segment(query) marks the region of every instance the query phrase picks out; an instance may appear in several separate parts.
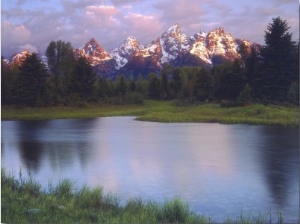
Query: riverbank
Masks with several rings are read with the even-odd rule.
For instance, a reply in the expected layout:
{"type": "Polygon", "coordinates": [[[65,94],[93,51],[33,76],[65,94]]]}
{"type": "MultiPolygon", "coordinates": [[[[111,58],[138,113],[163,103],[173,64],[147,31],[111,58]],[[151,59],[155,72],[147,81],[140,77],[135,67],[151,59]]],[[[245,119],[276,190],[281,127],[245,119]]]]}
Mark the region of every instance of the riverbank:
{"type": "Polygon", "coordinates": [[[299,126],[299,108],[295,106],[293,107],[288,107],[273,105],[267,105],[255,104],[242,107],[232,107],[228,108],[222,107],[218,104],[214,103],[208,103],[189,106],[176,106],[174,101],[152,101],[148,100],[142,105],[87,105],[83,108],[65,107],[30,108],[16,108],[8,106],[2,106],[1,111],[1,120],[36,120],[59,119],[82,118],[90,118],[110,116],[136,116],[138,120],[144,121],[165,122],[210,122],[228,124],[251,124],[291,126],[299,126]]]}
{"type": "MultiPolygon", "coordinates": [[[[56,186],[49,186],[48,190],[41,189],[41,185],[30,179],[24,180],[21,173],[18,179],[11,175],[7,175],[2,168],[1,173],[1,222],[4,223],[215,223],[211,218],[196,214],[190,209],[188,205],[178,198],[162,203],[158,203],[153,201],[143,201],[137,198],[131,199],[121,205],[120,200],[117,196],[111,195],[104,195],[102,188],[89,189],[87,186],[75,192],[71,182],[66,179],[56,186]]],[[[270,218],[268,214],[256,216],[243,214],[240,216],[224,220],[225,223],[270,223],[270,218]]],[[[278,212],[277,223],[284,223],[283,215],[278,212]]]]}

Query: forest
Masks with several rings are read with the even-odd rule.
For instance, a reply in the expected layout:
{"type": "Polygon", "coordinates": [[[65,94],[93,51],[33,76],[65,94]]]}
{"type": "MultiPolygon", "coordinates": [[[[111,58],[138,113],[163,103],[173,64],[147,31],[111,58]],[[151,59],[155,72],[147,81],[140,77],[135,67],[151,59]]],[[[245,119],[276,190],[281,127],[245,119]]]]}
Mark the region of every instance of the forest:
{"type": "Polygon", "coordinates": [[[1,64],[2,69],[1,82],[1,105],[8,105],[37,107],[60,106],[84,106],[90,103],[113,104],[142,104],[144,99],[165,100],[177,100],[178,105],[188,105],[200,102],[220,102],[226,106],[241,106],[253,103],[270,104],[299,104],[299,44],[292,40],[292,34],[288,32],[289,28],[287,21],[277,17],[267,26],[264,37],[265,43],[257,49],[253,47],[250,49],[244,45],[239,48],[240,58],[214,67],[208,70],[200,67],[173,67],[167,64],[159,74],[140,74],[136,80],[131,76],[128,80],[126,74],[120,74],[114,79],[107,79],[102,76],[96,76],[93,68],[85,57],[75,58],[72,45],[61,40],[51,42],[48,46],[46,52],[48,67],[43,63],[38,54],[34,53],[27,57],[20,66],[11,67],[5,66],[2,57],[1,64]]]}

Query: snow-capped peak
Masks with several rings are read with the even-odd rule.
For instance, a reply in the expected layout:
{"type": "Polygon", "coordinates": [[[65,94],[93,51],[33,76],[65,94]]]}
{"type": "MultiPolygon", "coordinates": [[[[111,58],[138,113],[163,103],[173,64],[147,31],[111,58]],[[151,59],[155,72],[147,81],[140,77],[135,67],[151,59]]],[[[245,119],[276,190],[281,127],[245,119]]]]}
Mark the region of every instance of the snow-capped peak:
{"type": "Polygon", "coordinates": [[[172,33],[176,32],[174,33],[181,32],[179,24],[175,23],[177,24],[175,24],[172,26],[168,28],[166,32],[168,33],[172,33]]]}
{"type": "Polygon", "coordinates": [[[127,63],[130,56],[133,52],[138,51],[144,49],[144,46],[140,44],[139,43],[135,37],[131,36],[129,36],[120,46],[112,51],[110,55],[116,61],[115,68],[119,70],[121,68],[127,63]]]}
{"type": "Polygon", "coordinates": [[[94,66],[102,62],[103,61],[110,60],[111,58],[110,54],[101,47],[101,46],[95,38],[93,38],[85,44],[80,48],[76,50],[75,49],[75,54],[77,57],[81,55],[81,56],[85,56],[91,64],[93,66],[94,66]]]}
{"type": "Polygon", "coordinates": [[[32,54],[29,50],[26,49],[22,51],[13,55],[9,61],[11,65],[17,65],[17,66],[21,65],[23,61],[24,61],[26,57],[32,54]]]}
{"type": "MultiPolygon", "coordinates": [[[[81,55],[86,57],[91,65],[94,67],[98,74],[115,75],[117,71],[124,68],[124,71],[133,71],[137,67],[147,66],[156,72],[163,67],[163,64],[170,63],[175,66],[191,65],[190,64],[209,67],[211,65],[217,65],[227,60],[232,60],[239,57],[238,49],[242,42],[249,46],[253,45],[248,41],[236,39],[230,34],[225,32],[224,27],[217,28],[207,33],[200,31],[189,37],[182,32],[179,24],[174,24],[167,29],[157,40],[146,46],[141,45],[135,37],[129,35],[120,46],[109,53],[103,49],[96,39],[92,38],[80,48],[74,50],[75,58],[81,55]],[[128,65],[128,67],[123,66],[128,65]]],[[[13,55],[8,66],[12,65],[12,61],[18,61],[31,52],[23,50],[21,53],[13,55]]],[[[139,70],[145,72],[144,67],[139,70]]],[[[43,58],[44,63],[47,58],[43,58]]]]}
{"type": "Polygon", "coordinates": [[[160,42],[162,49],[162,55],[161,62],[164,63],[174,60],[178,55],[181,51],[184,52],[189,50],[190,46],[190,42],[187,36],[181,32],[180,26],[177,24],[175,24],[168,29],[163,33],[161,37],[160,42]]]}

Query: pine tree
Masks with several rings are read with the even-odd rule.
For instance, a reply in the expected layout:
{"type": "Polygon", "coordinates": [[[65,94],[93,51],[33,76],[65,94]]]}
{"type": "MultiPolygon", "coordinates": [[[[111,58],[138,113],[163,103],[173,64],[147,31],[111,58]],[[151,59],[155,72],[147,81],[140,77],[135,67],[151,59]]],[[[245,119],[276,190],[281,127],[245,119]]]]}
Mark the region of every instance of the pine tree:
{"type": "Polygon", "coordinates": [[[116,85],[116,94],[119,96],[124,97],[125,95],[128,91],[128,86],[127,81],[124,74],[123,74],[119,77],[118,78],[116,85]]]}
{"type": "Polygon", "coordinates": [[[261,97],[265,97],[269,100],[274,100],[285,101],[287,93],[290,86],[293,81],[298,74],[295,74],[297,70],[295,61],[296,53],[296,47],[295,42],[292,41],[292,34],[288,32],[289,28],[287,21],[278,17],[273,19],[273,22],[268,25],[265,34],[265,45],[262,50],[261,53],[263,60],[263,72],[260,84],[260,89],[261,97]]]}
{"type": "Polygon", "coordinates": [[[71,81],[71,75],[73,71],[75,64],[75,59],[72,46],[69,42],[67,44],[63,41],[59,40],[60,41],[51,41],[46,50],[46,54],[48,61],[48,65],[49,69],[53,76],[54,91],[55,101],[59,102],[62,97],[66,96],[69,92],[69,88],[71,81]]]}
{"type": "Polygon", "coordinates": [[[148,95],[150,99],[160,99],[161,95],[161,82],[159,78],[158,78],[156,74],[152,73],[151,72],[148,76],[148,89],[149,95],[148,95]]]}
{"type": "Polygon", "coordinates": [[[72,91],[72,95],[75,97],[76,101],[77,99],[85,101],[89,101],[93,100],[94,91],[93,88],[94,88],[95,76],[96,76],[91,65],[89,64],[88,60],[84,57],[79,57],[76,62],[75,68],[72,75],[71,79],[70,90],[72,91]]]}
{"type": "Polygon", "coordinates": [[[129,79],[129,91],[131,92],[135,92],[136,90],[136,83],[132,74],[129,79]]]}
{"type": "Polygon", "coordinates": [[[14,85],[18,75],[19,71],[19,67],[15,66],[10,66],[5,62],[3,57],[1,57],[1,104],[3,105],[7,104],[11,104],[13,103],[12,100],[14,85]]]}
{"type": "Polygon", "coordinates": [[[103,99],[107,97],[108,97],[109,91],[108,87],[109,88],[107,80],[102,76],[100,76],[97,82],[97,98],[99,99],[103,99]]]}
{"type": "Polygon", "coordinates": [[[195,96],[197,100],[202,101],[209,100],[212,98],[214,86],[213,83],[213,78],[206,69],[201,69],[197,76],[196,83],[194,89],[194,96],[195,96]]]}
{"type": "Polygon", "coordinates": [[[143,80],[143,76],[140,74],[139,73],[136,83],[136,92],[141,93],[139,94],[145,95],[146,91],[146,88],[144,87],[145,85],[145,81],[143,80]]]}
{"type": "Polygon", "coordinates": [[[218,80],[218,85],[216,91],[216,97],[220,99],[231,100],[235,101],[244,87],[245,83],[245,75],[244,77],[245,70],[241,64],[240,60],[237,59],[233,62],[231,62],[225,63],[221,66],[222,70],[218,76],[220,76],[216,78],[220,80],[218,80]]]}
{"type": "Polygon", "coordinates": [[[47,76],[45,66],[36,53],[32,53],[34,54],[27,56],[20,68],[18,77],[16,81],[16,88],[14,92],[14,101],[16,104],[28,106],[38,106],[46,104],[47,76]]]}

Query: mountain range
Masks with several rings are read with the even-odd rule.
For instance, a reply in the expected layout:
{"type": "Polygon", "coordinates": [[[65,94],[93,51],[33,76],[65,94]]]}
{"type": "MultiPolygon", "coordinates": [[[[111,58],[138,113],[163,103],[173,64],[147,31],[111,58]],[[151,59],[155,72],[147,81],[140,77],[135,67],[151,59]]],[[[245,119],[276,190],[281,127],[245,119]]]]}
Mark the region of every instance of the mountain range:
{"type": "MultiPolygon", "coordinates": [[[[136,78],[141,73],[145,78],[150,72],[159,73],[161,69],[167,65],[178,66],[200,66],[207,68],[218,65],[226,61],[231,61],[240,57],[238,50],[242,43],[250,47],[256,44],[244,39],[236,39],[230,33],[226,33],[223,27],[214,29],[207,33],[203,32],[199,32],[189,37],[182,32],[179,25],[175,24],[168,29],[159,37],[154,41],[147,45],[141,45],[135,37],[129,37],[117,48],[110,52],[106,51],[94,37],[79,48],[74,50],[75,57],[85,56],[93,67],[97,75],[102,75],[108,78],[112,78],[119,74],[124,74],[128,76],[132,75],[136,78]]],[[[12,56],[10,60],[6,60],[8,64],[20,63],[22,57],[31,52],[25,50],[12,56]]],[[[47,59],[44,55],[41,59],[46,63],[47,59]]]]}

